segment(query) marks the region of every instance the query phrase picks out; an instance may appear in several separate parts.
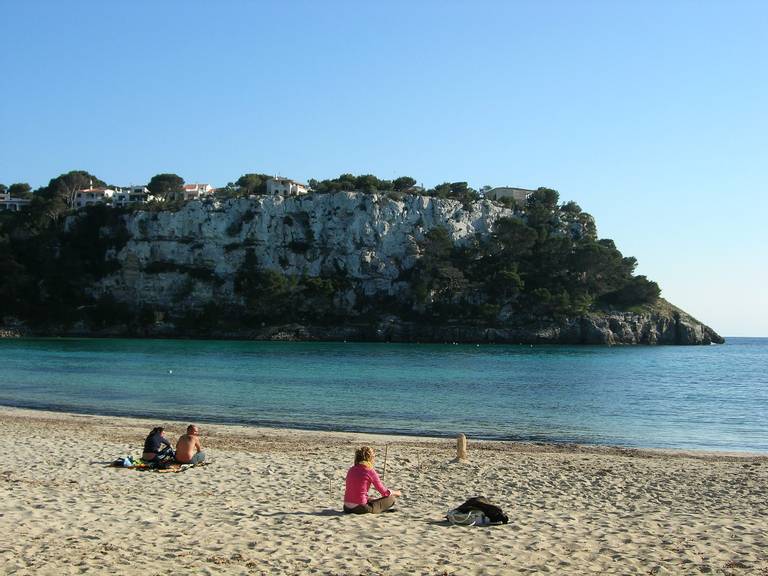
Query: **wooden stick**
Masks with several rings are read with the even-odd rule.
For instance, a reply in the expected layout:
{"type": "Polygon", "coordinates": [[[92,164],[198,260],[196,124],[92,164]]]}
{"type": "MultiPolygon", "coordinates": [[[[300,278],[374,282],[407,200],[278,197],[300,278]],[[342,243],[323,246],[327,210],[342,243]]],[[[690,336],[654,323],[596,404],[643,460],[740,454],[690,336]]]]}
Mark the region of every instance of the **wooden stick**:
{"type": "Polygon", "coordinates": [[[385,477],[386,473],[387,460],[388,448],[388,444],[385,444],[385,449],[384,462],[382,475],[382,479],[385,477]]]}

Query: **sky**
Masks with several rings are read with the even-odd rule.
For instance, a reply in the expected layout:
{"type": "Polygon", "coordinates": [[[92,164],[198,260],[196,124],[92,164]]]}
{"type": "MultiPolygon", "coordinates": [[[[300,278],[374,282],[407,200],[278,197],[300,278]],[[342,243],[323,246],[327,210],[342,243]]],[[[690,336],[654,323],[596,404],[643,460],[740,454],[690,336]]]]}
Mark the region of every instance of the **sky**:
{"type": "Polygon", "coordinates": [[[408,174],[429,187],[445,181],[467,181],[472,186],[552,187],[596,217],[600,237],[612,238],[624,255],[638,258],[638,272],[660,283],[663,296],[725,336],[768,336],[768,243],[765,223],[768,205],[768,3],[760,1],[486,1],[422,0],[377,2],[133,0],[129,2],[0,0],[0,183],[29,182],[34,188],[69,170],[84,169],[113,185],[145,184],[155,174],[173,171],[188,181],[221,186],[247,172],[278,174],[299,180],[331,178],[343,173],[371,173],[386,179],[408,174]]]}

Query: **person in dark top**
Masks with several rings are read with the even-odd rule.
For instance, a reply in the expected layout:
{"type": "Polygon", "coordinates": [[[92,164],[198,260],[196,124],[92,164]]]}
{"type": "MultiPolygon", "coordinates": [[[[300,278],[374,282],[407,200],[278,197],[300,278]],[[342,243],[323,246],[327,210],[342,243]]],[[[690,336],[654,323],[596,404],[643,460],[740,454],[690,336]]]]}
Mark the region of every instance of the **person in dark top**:
{"type": "Polygon", "coordinates": [[[154,427],[145,440],[142,458],[145,462],[153,463],[158,462],[166,458],[174,458],[174,453],[170,443],[163,435],[164,430],[163,427],[154,427]]]}

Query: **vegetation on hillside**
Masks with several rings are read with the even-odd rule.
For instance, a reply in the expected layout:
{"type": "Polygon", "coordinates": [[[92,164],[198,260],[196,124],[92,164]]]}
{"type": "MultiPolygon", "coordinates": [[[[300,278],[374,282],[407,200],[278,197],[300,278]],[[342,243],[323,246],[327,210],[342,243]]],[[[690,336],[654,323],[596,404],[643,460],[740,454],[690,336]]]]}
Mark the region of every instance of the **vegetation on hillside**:
{"type": "MultiPolygon", "coordinates": [[[[560,205],[557,191],[541,188],[511,216],[497,221],[492,235],[463,245],[454,244],[447,230],[437,227],[427,233],[420,247],[421,256],[414,267],[405,271],[400,279],[408,283],[410,291],[398,297],[357,297],[352,313],[355,318],[374,318],[392,313],[404,319],[438,322],[481,322],[489,325],[582,315],[597,309],[626,309],[656,302],[660,292],[658,285],[643,276],[634,276],[636,258],[623,256],[610,239],[597,239],[593,219],[572,202],[560,205]]],[[[253,323],[283,321],[337,321],[341,307],[333,304],[337,296],[350,286],[349,279],[341,274],[319,278],[288,278],[272,270],[261,269],[251,253],[251,260],[246,259],[235,287],[246,299],[245,318],[253,323]]]]}
{"type": "MultiPolygon", "coordinates": [[[[185,310],[179,324],[212,329],[223,326],[275,324],[293,321],[329,325],[347,321],[373,322],[389,314],[405,319],[440,323],[456,322],[503,325],[535,321],[556,321],[602,309],[628,309],[656,302],[660,292],[658,285],[643,276],[635,276],[636,259],[623,256],[610,239],[597,239],[594,220],[574,202],[561,203],[557,191],[540,187],[522,207],[514,205],[509,217],[497,220],[492,234],[457,246],[443,227],[429,230],[421,242],[415,267],[404,269],[400,280],[407,288],[396,296],[364,295],[342,270],[322,277],[292,276],[261,266],[253,249],[246,246],[244,262],[236,277],[229,279],[244,303],[242,310],[213,304],[185,310]]],[[[65,220],[74,190],[92,185],[103,186],[104,182],[84,171],[72,171],[51,180],[48,185],[33,192],[30,206],[18,213],[0,213],[0,317],[11,316],[39,325],[69,325],[82,320],[95,327],[118,323],[139,326],[153,321],[153,309],[128,307],[113,296],[90,298],[88,287],[117,268],[115,256],[130,238],[123,221],[126,210],[98,204],[81,210],[77,218],[65,220]]],[[[344,174],[333,180],[309,181],[314,193],[328,193],[342,190],[391,195],[419,194],[456,199],[467,205],[480,196],[464,182],[446,183],[424,191],[410,176],[388,181],[373,176],[344,174]]],[[[224,283],[210,269],[189,269],[158,261],[146,273],[174,271],[189,275],[190,283],[176,298],[181,304],[196,282],[224,283]]],[[[266,193],[266,174],[247,174],[216,193],[228,197],[266,193]]],[[[165,174],[154,177],[150,188],[163,198],[174,195],[184,182],[177,175],[165,174]]],[[[304,246],[290,248],[296,253],[311,250],[317,242],[311,235],[304,246]]],[[[29,188],[14,183],[15,191],[29,193],[29,188]]]]}

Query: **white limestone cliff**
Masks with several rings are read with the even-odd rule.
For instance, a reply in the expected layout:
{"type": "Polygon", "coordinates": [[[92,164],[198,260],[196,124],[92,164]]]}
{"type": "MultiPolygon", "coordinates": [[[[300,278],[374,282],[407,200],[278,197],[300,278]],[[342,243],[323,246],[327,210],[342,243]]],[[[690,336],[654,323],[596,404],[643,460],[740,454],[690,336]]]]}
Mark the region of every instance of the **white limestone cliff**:
{"type": "Polygon", "coordinates": [[[213,299],[219,302],[241,302],[234,289],[234,277],[244,262],[246,251],[252,250],[260,267],[276,270],[288,275],[308,275],[345,274],[367,296],[378,294],[395,295],[405,288],[398,279],[402,271],[411,268],[419,254],[419,245],[427,232],[437,227],[445,228],[457,244],[489,233],[498,217],[512,215],[511,210],[489,201],[474,202],[466,210],[459,201],[407,195],[402,201],[375,194],[340,192],[293,197],[267,196],[222,201],[190,202],[178,211],[139,211],[125,218],[131,238],[115,256],[121,267],[117,272],[101,280],[94,288],[94,294],[112,293],[118,301],[162,307],[199,304],[213,299]],[[194,270],[212,270],[214,278],[195,277],[194,270]]]}

